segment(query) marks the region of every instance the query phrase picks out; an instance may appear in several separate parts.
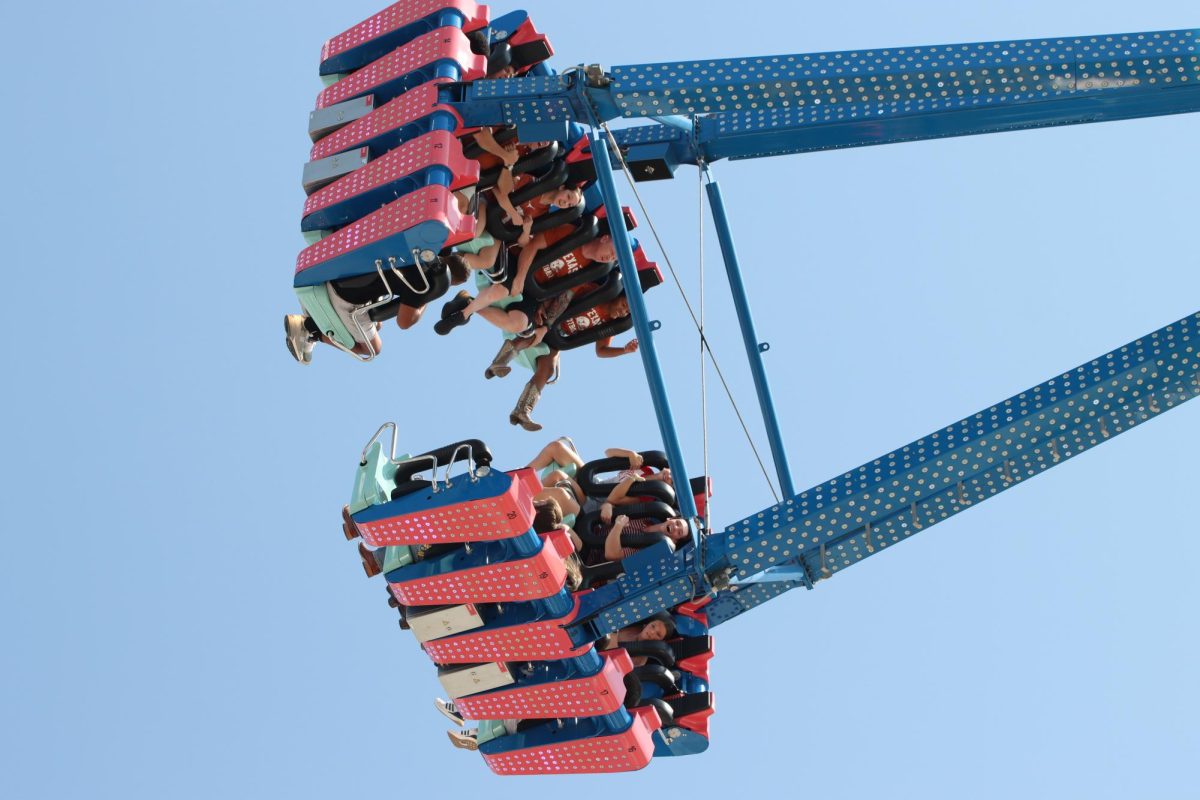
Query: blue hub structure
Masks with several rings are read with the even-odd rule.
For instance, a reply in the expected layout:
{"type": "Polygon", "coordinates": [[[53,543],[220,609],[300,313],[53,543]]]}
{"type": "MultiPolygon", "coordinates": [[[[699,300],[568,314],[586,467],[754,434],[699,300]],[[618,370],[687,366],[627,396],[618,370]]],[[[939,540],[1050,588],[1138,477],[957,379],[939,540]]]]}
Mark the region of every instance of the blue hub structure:
{"type": "MultiPolygon", "coordinates": [[[[536,525],[532,499],[544,487],[532,470],[497,471],[483,442],[459,442],[411,459],[373,439],[361,457],[353,497],[342,515],[347,538],[358,539],[367,574],[385,574],[390,594],[464,718],[480,720],[478,732],[464,739],[499,774],[606,772],[643,768],[651,758],[704,751],[714,706],[708,674],[713,628],[785,592],[817,583],[1200,394],[1200,313],[1188,316],[811,489],[796,492],[720,189],[710,173],[713,162],[917,140],[1200,111],[1200,29],[622,66],[577,66],[556,74],[545,62],[553,49],[522,11],[494,21],[474,0],[403,0],[328,42],[319,69],[330,82],[313,113],[303,226],[313,242],[298,257],[295,284],[304,303],[320,305],[319,288],[328,281],[378,275],[389,291],[379,302],[425,303],[446,291],[442,261],[449,249],[474,237],[477,221],[465,197],[492,187],[497,169],[468,147],[469,135],[481,128],[514,131],[518,142],[553,142],[557,184],[581,188],[587,212],[569,221],[580,242],[608,227],[620,269],[590,267],[588,286],[626,295],[650,389],[676,490],[643,505],[646,517],[684,519],[688,530],[627,544],[619,563],[578,565],[588,541],[536,525]],[[614,172],[626,169],[636,181],[668,179],[683,164],[708,174],[708,196],[784,500],[717,531],[709,530],[703,499],[684,462],[642,292],[656,274],[627,230],[634,222],[622,207],[614,172]],[[618,118],[647,120],[609,133],[605,122],[618,118]]],[[[552,270],[538,289],[546,298],[580,283],[552,270]]],[[[326,308],[329,338],[352,343],[326,308]]]]}

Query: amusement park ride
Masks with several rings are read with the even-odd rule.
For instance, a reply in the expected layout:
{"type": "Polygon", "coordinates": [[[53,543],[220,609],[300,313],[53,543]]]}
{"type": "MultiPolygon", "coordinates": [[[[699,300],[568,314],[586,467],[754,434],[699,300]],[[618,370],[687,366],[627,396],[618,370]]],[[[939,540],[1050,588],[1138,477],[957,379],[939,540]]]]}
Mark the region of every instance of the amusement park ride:
{"type": "MultiPolygon", "coordinates": [[[[531,290],[547,298],[571,290],[573,301],[551,334],[561,350],[635,327],[666,453],[644,453],[647,466],[670,466],[674,481],[654,487],[649,512],[687,520],[691,538],[655,541],[569,592],[567,567],[574,545],[561,531],[534,532],[532,498],[543,486],[533,470],[499,471],[480,440],[459,441],[414,457],[398,455],[395,426],[381,428],[362,453],[343,530],[371,547],[397,606],[465,719],[484,720],[475,743],[490,768],[501,774],[609,772],[642,768],[655,756],[687,755],[706,750],[713,703],[708,674],[712,628],[790,590],[815,584],[1200,394],[1200,313],[1184,318],[811,489],[798,492],[793,484],[720,190],[709,169],[714,162],[954,136],[1200,111],[1200,29],[623,66],[578,66],[556,74],[546,63],[552,47],[523,11],[494,18],[473,0],[401,0],[326,42],[319,68],[327,83],[310,118],[311,160],[304,169],[307,200],[301,225],[311,243],[298,256],[294,285],[306,310],[329,342],[350,351],[370,321],[439,299],[450,287],[445,255],[477,235],[476,220],[462,198],[495,185],[501,167],[481,168],[470,134],[482,128],[513,132],[520,143],[546,143],[512,167],[534,177],[525,198],[565,184],[585,188],[583,208],[551,210],[533,231],[571,225],[570,246],[610,233],[618,261],[553,271],[565,251],[551,249],[531,290]],[[717,531],[707,529],[707,478],[688,478],[642,292],[662,279],[626,229],[637,224],[617,195],[616,170],[637,181],[669,179],[683,165],[701,169],[784,501],[717,531]],[[594,643],[665,610],[673,615],[673,638],[600,651],[594,643]],[[382,288],[347,321],[332,306],[326,286],[356,282],[382,288]],[[631,316],[584,324],[589,309],[623,291],[631,316]],[[608,120],[643,119],[647,123],[609,131],[608,120]]],[[[610,458],[581,468],[584,488],[604,485],[595,477],[630,465],[610,458]]],[[[487,227],[504,240],[503,220],[487,227]]]]}

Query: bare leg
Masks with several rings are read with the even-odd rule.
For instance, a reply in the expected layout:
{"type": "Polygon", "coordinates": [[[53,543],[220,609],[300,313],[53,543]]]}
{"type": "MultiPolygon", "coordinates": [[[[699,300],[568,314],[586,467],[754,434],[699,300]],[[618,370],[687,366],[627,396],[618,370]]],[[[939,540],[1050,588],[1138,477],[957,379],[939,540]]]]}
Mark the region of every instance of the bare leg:
{"type": "Polygon", "coordinates": [[[462,312],[467,317],[489,306],[498,300],[502,299],[508,295],[508,290],[501,284],[493,284],[479,292],[475,299],[470,302],[462,312]]]}
{"type": "Polygon", "coordinates": [[[515,186],[511,168],[504,168],[499,175],[493,193],[498,204],[506,214],[510,223],[521,227],[524,222],[524,215],[512,204],[510,196],[514,190],[515,186]]]}
{"type": "Polygon", "coordinates": [[[490,323],[503,330],[514,334],[524,332],[529,326],[529,320],[526,314],[520,311],[508,311],[504,309],[489,306],[478,310],[478,315],[490,323]]]}
{"type": "Polygon", "coordinates": [[[425,305],[415,308],[401,304],[396,315],[396,320],[397,324],[402,330],[406,330],[414,326],[421,318],[425,309],[425,305]]]}
{"type": "Polygon", "coordinates": [[[501,242],[497,242],[484,248],[475,254],[467,253],[460,253],[463,261],[469,269],[476,270],[486,270],[490,269],[494,266],[501,246],[501,242]]]}
{"type": "Polygon", "coordinates": [[[563,488],[550,486],[544,489],[535,496],[535,500],[550,499],[554,499],[558,504],[564,514],[574,514],[578,515],[580,511],[580,506],[570,492],[563,488]]]}

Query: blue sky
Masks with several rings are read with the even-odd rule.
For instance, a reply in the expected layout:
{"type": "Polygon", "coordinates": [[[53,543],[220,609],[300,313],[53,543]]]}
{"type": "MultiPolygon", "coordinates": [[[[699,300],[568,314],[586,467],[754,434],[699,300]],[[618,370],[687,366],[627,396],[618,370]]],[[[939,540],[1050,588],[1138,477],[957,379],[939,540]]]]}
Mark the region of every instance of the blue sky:
{"type": "MultiPolygon", "coordinates": [[[[383,6],[358,0],[338,4],[284,3],[5,5],[5,183],[10,323],[5,341],[4,524],[0,793],[7,797],[319,797],[462,791],[505,797],[554,790],[580,799],[633,791],[684,796],[759,790],[837,798],[1195,797],[1192,761],[1200,748],[1194,513],[1200,404],[1187,405],[807,592],[796,592],[716,630],[714,741],[709,753],[621,777],[500,780],[445,740],[432,668],[383,603],[383,584],[366,582],[337,524],[360,446],[382,421],[395,419],[413,451],[471,435],[487,439],[502,466],[520,466],[551,436],[570,433],[588,456],[610,446],[656,447],[659,439],[636,357],[604,362],[573,353],[536,413],[549,436],[524,434],[505,423],[521,379],[482,380],[496,337],[480,323],[441,340],[428,327],[386,332],[383,357],[364,367],[326,348],[306,370],[285,354],[278,317],[295,306],[290,287],[303,194],[299,185],[321,42],[383,6]]],[[[799,486],[811,486],[1200,308],[1195,234],[1200,117],[1192,115],[716,165],[734,226],[799,486]]],[[[1194,2],[846,2],[815,7],[652,4],[618,0],[595,6],[537,1],[525,5],[555,43],[557,67],[1197,27],[1194,2]]],[[[709,454],[718,527],[770,505],[770,496],[722,395],[711,393],[709,454]]],[[[697,346],[673,287],[648,295],[692,473],[701,472],[697,346]]],[[[697,294],[696,179],[689,171],[642,190],[689,294],[697,294]]],[[[710,229],[706,234],[709,333],[744,410],[754,404],[710,229]]]]}

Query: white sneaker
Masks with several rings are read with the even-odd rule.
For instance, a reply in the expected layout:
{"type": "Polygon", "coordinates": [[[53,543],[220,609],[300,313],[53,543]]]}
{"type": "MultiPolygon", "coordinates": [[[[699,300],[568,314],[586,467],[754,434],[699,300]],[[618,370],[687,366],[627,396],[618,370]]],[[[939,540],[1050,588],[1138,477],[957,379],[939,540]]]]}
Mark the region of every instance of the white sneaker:
{"type": "Polygon", "coordinates": [[[447,734],[452,743],[456,748],[477,751],[479,746],[477,741],[478,729],[473,728],[460,731],[448,731],[447,734]]]}
{"type": "Polygon", "coordinates": [[[301,315],[285,315],[284,321],[285,325],[286,343],[289,351],[300,364],[311,364],[314,344],[311,336],[304,324],[305,317],[301,315]]]}
{"type": "Polygon", "coordinates": [[[442,714],[455,724],[461,727],[464,723],[464,719],[452,701],[444,700],[440,698],[435,698],[435,705],[442,714]]]}

